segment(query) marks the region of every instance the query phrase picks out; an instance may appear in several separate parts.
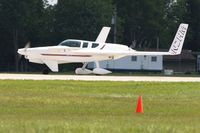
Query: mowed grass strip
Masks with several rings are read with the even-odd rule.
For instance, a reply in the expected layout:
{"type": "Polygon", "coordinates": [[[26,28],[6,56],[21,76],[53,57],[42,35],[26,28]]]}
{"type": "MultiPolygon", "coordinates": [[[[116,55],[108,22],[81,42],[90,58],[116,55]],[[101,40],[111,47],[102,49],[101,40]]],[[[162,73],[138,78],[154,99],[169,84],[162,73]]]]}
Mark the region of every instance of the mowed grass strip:
{"type": "Polygon", "coordinates": [[[46,81],[0,80],[0,132],[19,133],[27,132],[32,133],[43,133],[50,132],[63,133],[67,132],[72,133],[127,133],[133,132],[150,133],[198,133],[200,130],[200,83],[170,83],[148,82],[99,82],[77,81],[46,81]],[[136,114],[135,111],[137,103],[137,99],[139,95],[143,95],[144,114],[136,114]]]}

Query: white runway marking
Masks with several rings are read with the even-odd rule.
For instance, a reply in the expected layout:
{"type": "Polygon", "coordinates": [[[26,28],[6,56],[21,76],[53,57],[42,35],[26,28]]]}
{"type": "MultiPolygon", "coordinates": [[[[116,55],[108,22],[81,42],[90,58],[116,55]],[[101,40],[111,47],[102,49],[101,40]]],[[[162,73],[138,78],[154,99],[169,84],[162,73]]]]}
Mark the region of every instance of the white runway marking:
{"type": "Polygon", "coordinates": [[[0,74],[0,80],[7,80],[5,79],[14,80],[74,80],[91,81],[147,81],[164,82],[200,82],[200,77],[173,77],[155,76],[104,76],[86,75],[51,75],[33,74],[0,74]]]}

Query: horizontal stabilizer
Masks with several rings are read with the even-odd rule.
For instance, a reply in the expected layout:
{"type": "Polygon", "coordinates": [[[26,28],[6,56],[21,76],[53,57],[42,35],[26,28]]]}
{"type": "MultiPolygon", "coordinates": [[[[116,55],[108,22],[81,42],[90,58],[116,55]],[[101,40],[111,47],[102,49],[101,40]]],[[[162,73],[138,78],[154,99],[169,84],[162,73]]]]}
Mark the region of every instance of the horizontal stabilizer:
{"type": "Polygon", "coordinates": [[[56,72],[58,72],[58,65],[57,61],[45,60],[42,61],[49,67],[51,71],[56,72]]]}

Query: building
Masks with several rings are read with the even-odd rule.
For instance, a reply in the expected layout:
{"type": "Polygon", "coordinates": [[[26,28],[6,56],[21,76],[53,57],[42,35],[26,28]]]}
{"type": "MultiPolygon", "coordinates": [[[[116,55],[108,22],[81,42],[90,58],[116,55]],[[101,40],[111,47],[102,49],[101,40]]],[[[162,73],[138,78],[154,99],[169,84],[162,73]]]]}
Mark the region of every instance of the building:
{"type": "MultiPolygon", "coordinates": [[[[163,56],[129,56],[115,60],[101,61],[100,63],[100,67],[103,68],[111,70],[130,71],[162,71],[163,69],[163,56]]],[[[95,63],[89,63],[87,67],[91,69],[95,67],[95,63]]]]}
{"type": "Polygon", "coordinates": [[[165,69],[169,69],[174,71],[175,72],[196,72],[197,66],[197,62],[196,64],[197,60],[196,55],[190,50],[183,50],[181,54],[180,55],[172,56],[164,56],[163,61],[163,68],[165,69]]]}
{"type": "MultiPolygon", "coordinates": [[[[183,50],[181,54],[180,55],[172,56],[160,56],[162,55],[156,56],[129,56],[116,60],[101,61],[100,63],[100,67],[103,68],[111,70],[130,71],[156,71],[171,70],[176,73],[180,73],[193,72],[200,71],[200,61],[200,55],[198,56],[199,58],[197,59],[197,55],[192,52],[190,51],[192,50],[183,50]],[[199,60],[199,63],[196,62],[198,62],[199,60]],[[199,68],[198,70],[196,69],[199,68]]],[[[95,67],[95,64],[93,63],[89,63],[88,66],[89,69],[91,69],[95,67]]]]}

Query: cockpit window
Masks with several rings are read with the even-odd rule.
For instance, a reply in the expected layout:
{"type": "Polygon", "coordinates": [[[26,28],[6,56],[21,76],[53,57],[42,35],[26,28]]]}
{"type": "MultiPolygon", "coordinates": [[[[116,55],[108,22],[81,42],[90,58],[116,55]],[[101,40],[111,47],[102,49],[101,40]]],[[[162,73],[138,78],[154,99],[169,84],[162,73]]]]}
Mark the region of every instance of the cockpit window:
{"type": "Polygon", "coordinates": [[[81,47],[86,48],[88,47],[88,42],[83,42],[83,46],[81,47]]]}
{"type": "Polygon", "coordinates": [[[81,42],[80,41],[76,41],[67,40],[67,41],[62,42],[58,45],[64,46],[73,47],[80,47],[81,46],[81,42]]]}
{"type": "Polygon", "coordinates": [[[99,44],[97,43],[92,43],[92,48],[95,48],[99,46],[99,44]]]}

